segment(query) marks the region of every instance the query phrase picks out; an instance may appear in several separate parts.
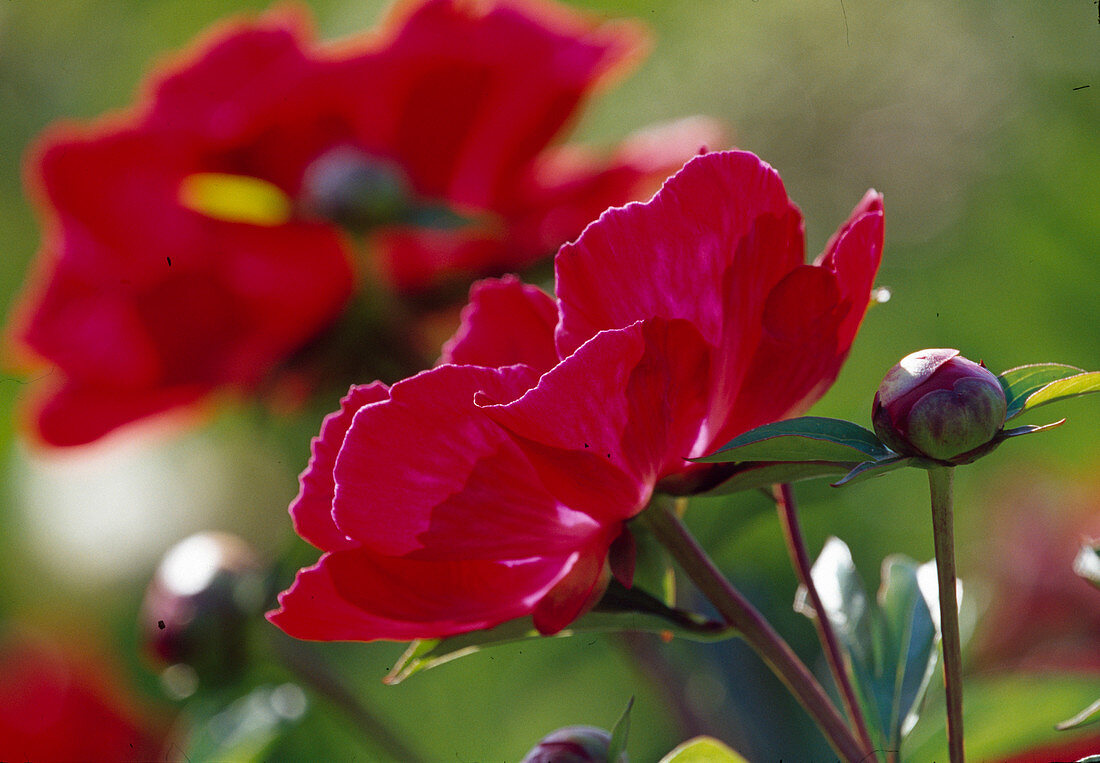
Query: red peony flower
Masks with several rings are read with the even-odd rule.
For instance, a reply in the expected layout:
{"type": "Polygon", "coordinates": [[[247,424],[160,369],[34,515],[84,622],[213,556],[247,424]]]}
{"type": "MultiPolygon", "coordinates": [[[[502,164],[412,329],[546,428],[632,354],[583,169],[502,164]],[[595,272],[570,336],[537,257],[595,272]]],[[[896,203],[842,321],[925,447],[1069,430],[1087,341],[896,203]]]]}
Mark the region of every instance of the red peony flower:
{"type": "Polygon", "coordinates": [[[0,648],[0,760],[57,761],[131,761],[154,760],[161,753],[166,737],[163,729],[143,718],[129,702],[124,700],[115,682],[90,658],[62,651],[43,642],[9,638],[0,648]]]}
{"type": "Polygon", "coordinates": [[[641,36],[632,24],[602,24],[541,1],[503,0],[475,5],[457,0],[429,0],[407,5],[370,40],[323,48],[298,15],[272,14],[223,26],[150,80],[133,111],[89,126],[55,128],[32,153],[27,172],[47,226],[34,284],[24,296],[14,333],[20,342],[56,367],[58,380],[35,412],[35,429],[53,446],[91,442],[123,424],[201,399],[216,389],[250,390],[335,321],[353,292],[356,271],[383,272],[401,290],[422,289],[452,278],[517,268],[555,250],[607,206],[638,197],[712,135],[709,123],[685,123],[631,139],[609,160],[597,160],[576,149],[546,148],[591,91],[638,52],[641,36]],[[344,228],[371,233],[368,247],[378,265],[362,267],[344,228]]]}
{"type": "MultiPolygon", "coordinates": [[[[600,597],[610,577],[609,550],[618,541],[630,549],[623,523],[643,510],[661,480],[691,468],[685,458],[704,455],[746,429],[801,412],[821,395],[837,375],[867,306],[882,247],[882,198],[870,191],[813,266],[803,264],[803,223],[775,171],[750,153],[725,151],[692,159],[650,202],[609,210],[557,255],[557,322],[550,297],[511,278],[476,286],[459,333],[446,347],[445,364],[392,386],[356,387],[324,425],[292,513],[298,533],[326,552],[315,566],[302,571],[269,619],[293,636],[313,639],[402,640],[439,637],[487,627],[528,614],[542,634],[560,631],[600,597]]],[[[630,586],[632,569],[628,553],[615,553],[615,576],[630,586]]]]}

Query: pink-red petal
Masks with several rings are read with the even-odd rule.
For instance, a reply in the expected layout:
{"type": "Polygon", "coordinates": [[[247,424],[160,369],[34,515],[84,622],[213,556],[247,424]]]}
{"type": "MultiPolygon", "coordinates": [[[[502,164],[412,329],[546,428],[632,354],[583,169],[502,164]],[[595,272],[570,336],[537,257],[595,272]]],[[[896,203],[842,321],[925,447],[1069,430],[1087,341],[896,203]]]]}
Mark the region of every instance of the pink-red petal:
{"type": "Polygon", "coordinates": [[[332,517],[332,511],[335,488],[333,472],[338,454],[354,416],[363,406],[389,399],[389,391],[385,384],[377,382],[369,385],[354,385],[340,402],[340,409],[325,417],[318,435],[311,442],[311,456],[308,466],[299,476],[300,490],[289,508],[296,532],[304,539],[321,550],[330,551],[353,547],[357,544],[336,527],[332,517]]]}
{"type": "Polygon", "coordinates": [[[686,322],[655,319],[598,335],[540,379],[538,385],[513,402],[497,402],[485,391],[478,398],[488,415],[513,434],[538,471],[543,484],[562,501],[608,523],[632,517],[643,508],[657,479],[679,468],[695,446],[706,409],[706,381],[709,375],[710,351],[693,326],[686,322]]]}
{"type": "Polygon", "coordinates": [[[553,299],[539,288],[521,283],[514,275],[497,280],[485,280],[477,283],[471,288],[469,304],[462,311],[461,325],[455,335],[442,348],[441,363],[450,363],[491,367],[524,364],[541,373],[556,365],[558,359],[554,343],[554,330],[557,320],[557,307],[553,299]]]}
{"type": "Polygon", "coordinates": [[[728,323],[744,329],[743,320],[757,316],[764,300],[759,291],[768,289],[803,259],[802,218],[788,198],[777,172],[749,152],[731,151],[697,156],[663,186],[652,200],[606,211],[575,243],[564,245],[556,258],[557,287],[561,316],[557,332],[558,353],[564,358],[600,330],[626,327],[635,321],[653,317],[686,319],[696,326],[708,343],[720,347],[730,334],[728,323]]]}
{"type": "Polygon", "coordinates": [[[442,366],[394,385],[388,401],[360,410],[354,418],[337,459],[335,471],[336,492],[333,514],[338,529],[361,545],[388,556],[408,556],[420,559],[520,559],[548,554],[564,554],[602,531],[595,520],[546,492],[524,454],[500,427],[473,404],[474,395],[481,390],[507,400],[517,397],[537,381],[537,373],[523,366],[493,369],[470,366],[442,366]]]}
{"type": "Polygon", "coordinates": [[[464,560],[448,561],[425,561],[380,556],[362,548],[324,554],[315,566],[300,571],[293,586],[279,596],[280,609],[268,614],[268,619],[293,637],[316,640],[403,641],[425,638],[437,638],[492,627],[502,622],[531,614],[538,600],[568,571],[570,559],[550,556],[520,562],[464,560]]]}

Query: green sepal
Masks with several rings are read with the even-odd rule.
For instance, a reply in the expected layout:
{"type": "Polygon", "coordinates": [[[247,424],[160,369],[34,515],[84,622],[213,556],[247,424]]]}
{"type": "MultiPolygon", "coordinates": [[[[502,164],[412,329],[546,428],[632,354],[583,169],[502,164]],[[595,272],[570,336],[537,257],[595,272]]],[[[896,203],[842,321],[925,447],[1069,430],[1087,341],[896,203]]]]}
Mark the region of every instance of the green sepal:
{"type": "Polygon", "coordinates": [[[1100,391],[1100,372],[1088,372],[1074,366],[1053,363],[1027,365],[1007,370],[997,377],[1005,392],[1007,403],[1006,421],[1040,405],[1070,397],[1100,391]]]}
{"type": "Polygon", "coordinates": [[[831,484],[835,488],[863,481],[872,477],[876,477],[901,468],[918,465],[923,460],[916,457],[893,454],[887,457],[873,461],[863,462],[847,472],[843,478],[831,484]]]}
{"type": "Polygon", "coordinates": [[[871,431],[847,421],[821,417],[801,417],[767,424],[741,434],[708,456],[691,460],[709,463],[752,461],[827,461],[848,463],[876,460],[890,456],[892,452],[871,431]]]}
{"type": "Polygon", "coordinates": [[[1040,432],[1055,428],[1065,423],[1066,419],[1064,419],[1044,425],[1026,425],[1007,430],[1002,430],[994,439],[997,441],[1002,441],[1009,438],[1040,432]]]}
{"type": "Polygon", "coordinates": [[[658,763],[749,763],[745,758],[717,739],[707,736],[699,736],[684,742],[679,745],[662,758],[658,763]]]}
{"type": "Polygon", "coordinates": [[[396,219],[397,223],[413,227],[444,231],[456,230],[478,223],[477,219],[459,212],[447,204],[440,203],[422,202],[410,206],[401,212],[396,219]]]}
{"type": "MultiPolygon", "coordinates": [[[[899,750],[902,740],[914,726],[937,659],[937,629],[932,610],[920,585],[922,565],[900,555],[888,557],[882,564],[882,585],[875,600],[869,597],[846,544],[836,538],[829,538],[811,572],[825,611],[847,656],[847,667],[860,704],[872,732],[883,749],[899,750]]],[[[805,590],[801,588],[795,602],[795,609],[812,618],[817,615],[807,599],[805,590]]]]}
{"type": "Polygon", "coordinates": [[[729,477],[714,487],[702,492],[692,494],[700,496],[717,496],[770,487],[775,484],[792,483],[815,478],[846,474],[857,466],[857,462],[819,461],[764,461],[739,464],[737,470],[729,477]]]}
{"type": "Polygon", "coordinates": [[[621,760],[627,760],[625,755],[630,726],[630,715],[635,699],[632,695],[623,712],[612,729],[607,756],[607,760],[611,763],[617,763],[621,760]]]}
{"type": "MultiPolygon", "coordinates": [[[[699,642],[721,641],[736,636],[736,631],[723,623],[706,619],[694,613],[668,607],[659,600],[638,588],[626,589],[612,579],[604,596],[596,606],[553,637],[566,637],[582,633],[635,631],[677,636],[699,642]]],[[[531,616],[508,621],[491,629],[474,631],[441,639],[414,640],[383,680],[386,684],[397,684],[416,673],[477,652],[486,647],[542,637],[534,627],[531,616]]]]}

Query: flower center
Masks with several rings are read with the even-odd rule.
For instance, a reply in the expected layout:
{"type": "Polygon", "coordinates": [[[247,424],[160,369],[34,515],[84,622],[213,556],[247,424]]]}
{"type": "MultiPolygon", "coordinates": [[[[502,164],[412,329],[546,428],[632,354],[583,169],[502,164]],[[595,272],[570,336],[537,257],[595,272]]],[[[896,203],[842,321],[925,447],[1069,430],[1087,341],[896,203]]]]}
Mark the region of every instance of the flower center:
{"type": "Polygon", "coordinates": [[[377,226],[401,221],[413,207],[415,198],[407,177],[399,166],[387,160],[374,157],[351,147],[339,147],[326,152],[311,163],[304,173],[301,189],[300,208],[305,215],[330,222],[355,232],[365,232],[377,226]]]}

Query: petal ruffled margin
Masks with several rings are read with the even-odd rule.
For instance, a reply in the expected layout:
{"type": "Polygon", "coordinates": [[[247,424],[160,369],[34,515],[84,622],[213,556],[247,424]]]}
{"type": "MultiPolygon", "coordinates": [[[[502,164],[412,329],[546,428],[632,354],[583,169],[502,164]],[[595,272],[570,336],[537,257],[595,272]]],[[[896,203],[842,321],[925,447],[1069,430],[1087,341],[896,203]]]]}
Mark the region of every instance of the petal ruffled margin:
{"type": "Polygon", "coordinates": [[[355,547],[356,543],[342,532],[333,521],[332,512],[335,489],[334,470],[338,454],[356,413],[365,406],[389,399],[389,389],[381,382],[368,385],[351,386],[347,395],[340,400],[340,409],[330,414],[323,420],[319,434],[311,442],[311,459],[299,478],[300,491],[289,507],[296,533],[320,550],[329,551],[355,547]]]}
{"type": "Polygon", "coordinates": [[[523,363],[541,373],[557,365],[558,359],[554,343],[554,328],[557,322],[557,305],[551,297],[536,287],[524,284],[516,276],[506,276],[501,279],[487,279],[474,284],[471,289],[469,303],[462,311],[461,324],[455,335],[443,345],[440,363],[486,366],[494,368],[523,363]]]}

